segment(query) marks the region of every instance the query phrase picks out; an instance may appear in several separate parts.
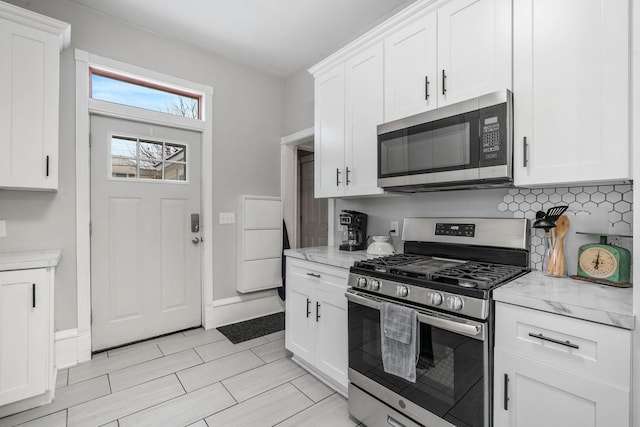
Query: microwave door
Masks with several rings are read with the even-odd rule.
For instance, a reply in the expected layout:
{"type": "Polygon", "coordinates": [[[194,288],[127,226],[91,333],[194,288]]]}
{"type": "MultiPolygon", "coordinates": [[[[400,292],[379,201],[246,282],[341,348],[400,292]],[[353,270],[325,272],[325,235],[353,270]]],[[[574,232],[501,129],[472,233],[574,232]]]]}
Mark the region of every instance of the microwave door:
{"type": "Polygon", "coordinates": [[[379,152],[379,160],[378,177],[384,177],[404,175],[409,171],[409,153],[408,138],[406,130],[402,130],[389,133],[380,137],[378,146],[379,152]]]}
{"type": "Polygon", "coordinates": [[[442,170],[452,168],[461,168],[465,169],[469,167],[471,160],[471,146],[470,123],[467,121],[435,129],[431,133],[429,148],[429,154],[430,160],[429,169],[434,170],[442,170]]]}

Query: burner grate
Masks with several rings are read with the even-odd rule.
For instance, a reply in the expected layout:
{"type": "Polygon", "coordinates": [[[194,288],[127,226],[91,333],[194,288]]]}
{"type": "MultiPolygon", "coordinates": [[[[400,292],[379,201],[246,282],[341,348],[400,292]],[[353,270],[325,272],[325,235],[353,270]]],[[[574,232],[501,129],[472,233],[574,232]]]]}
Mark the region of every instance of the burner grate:
{"type": "Polygon", "coordinates": [[[424,259],[425,257],[420,255],[406,254],[402,253],[392,255],[358,261],[354,264],[354,266],[367,269],[377,270],[377,267],[389,267],[409,264],[415,262],[419,261],[424,259]]]}
{"type": "Polygon", "coordinates": [[[477,262],[468,262],[457,266],[448,268],[433,274],[432,278],[437,281],[450,282],[463,287],[472,288],[488,289],[516,277],[526,270],[521,267],[504,265],[479,263],[477,262]]]}

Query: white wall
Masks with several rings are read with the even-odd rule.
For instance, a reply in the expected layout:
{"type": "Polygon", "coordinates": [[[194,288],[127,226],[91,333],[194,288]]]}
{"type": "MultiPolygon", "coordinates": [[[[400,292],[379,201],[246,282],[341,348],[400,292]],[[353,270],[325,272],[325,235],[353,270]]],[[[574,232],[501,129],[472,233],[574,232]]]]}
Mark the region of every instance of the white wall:
{"type": "Polygon", "coordinates": [[[244,194],[278,196],[280,192],[280,139],[282,135],[284,80],[231,61],[198,48],[153,34],[93,12],[66,0],[8,0],[14,4],[72,24],[72,45],[61,56],[60,119],[60,185],[58,193],[46,193],[0,190],[0,219],[6,219],[8,237],[0,239],[0,251],[37,249],[55,247],[64,249],[63,257],[56,275],[56,330],[75,328],[77,324],[76,314],[75,183],[75,68],[73,50],[77,48],[108,58],[153,70],[213,87],[213,137],[214,157],[213,167],[214,241],[213,261],[214,275],[213,290],[214,300],[235,296],[235,225],[217,225],[218,212],[235,212],[237,195],[244,194]]]}
{"type": "MultiPolygon", "coordinates": [[[[402,221],[404,217],[453,216],[467,217],[471,216],[494,217],[510,217],[507,213],[498,211],[498,205],[502,200],[508,189],[497,189],[465,190],[389,196],[353,199],[342,199],[336,201],[336,216],[343,209],[349,209],[363,212],[368,215],[367,235],[387,235],[390,229],[390,221],[398,221],[400,226],[398,237],[393,237],[392,241],[397,251],[402,249],[401,233],[402,221]]],[[[339,243],[342,238],[342,232],[336,231],[335,242],[339,243]]],[[[334,223],[339,224],[337,216],[334,223]]]]}
{"type": "Polygon", "coordinates": [[[293,73],[285,79],[283,136],[286,136],[314,126],[314,81],[312,76],[307,70],[307,66],[293,73]]]}

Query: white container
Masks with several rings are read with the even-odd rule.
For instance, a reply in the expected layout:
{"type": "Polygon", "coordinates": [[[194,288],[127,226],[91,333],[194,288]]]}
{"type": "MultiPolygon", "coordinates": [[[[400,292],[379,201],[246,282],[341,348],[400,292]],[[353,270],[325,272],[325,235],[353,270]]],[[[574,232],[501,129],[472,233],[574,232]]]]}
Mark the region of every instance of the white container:
{"type": "Polygon", "coordinates": [[[388,236],[372,236],[373,242],[368,247],[366,253],[370,255],[390,255],[395,253],[394,247],[389,243],[390,237],[388,236]]]}

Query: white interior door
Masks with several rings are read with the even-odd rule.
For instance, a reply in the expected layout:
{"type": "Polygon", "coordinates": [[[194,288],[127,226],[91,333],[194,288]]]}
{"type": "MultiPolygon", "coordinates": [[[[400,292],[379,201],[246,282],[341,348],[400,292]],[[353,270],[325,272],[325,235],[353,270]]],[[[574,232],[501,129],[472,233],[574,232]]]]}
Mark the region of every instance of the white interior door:
{"type": "Polygon", "coordinates": [[[201,324],[201,274],[200,231],[192,229],[192,214],[200,214],[200,133],[100,116],[91,116],[91,219],[92,223],[91,252],[92,346],[93,351],[108,348],[201,324]]]}

